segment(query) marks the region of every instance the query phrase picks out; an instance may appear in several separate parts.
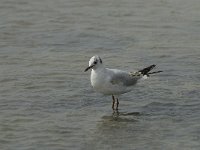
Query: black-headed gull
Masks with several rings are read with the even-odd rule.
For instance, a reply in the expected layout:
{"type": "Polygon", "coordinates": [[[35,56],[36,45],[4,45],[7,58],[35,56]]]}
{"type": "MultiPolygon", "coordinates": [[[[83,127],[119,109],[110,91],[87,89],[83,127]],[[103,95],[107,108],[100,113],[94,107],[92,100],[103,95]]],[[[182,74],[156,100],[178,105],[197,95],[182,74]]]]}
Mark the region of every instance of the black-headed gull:
{"type": "Polygon", "coordinates": [[[89,70],[90,69],[92,69],[91,74],[91,84],[92,86],[96,91],[106,95],[112,95],[113,102],[112,104],[112,108],[114,111],[115,100],[117,100],[116,105],[116,109],[118,109],[119,103],[119,101],[117,97],[122,94],[129,92],[132,90],[132,86],[136,84],[138,80],[148,77],[151,74],[162,72],[163,71],[149,72],[157,65],[150,65],[150,66],[140,70],[136,72],[128,72],[116,69],[113,69],[105,68],[103,64],[102,60],[99,56],[95,55],[89,60],[89,65],[85,70],[85,72],[89,70]]]}

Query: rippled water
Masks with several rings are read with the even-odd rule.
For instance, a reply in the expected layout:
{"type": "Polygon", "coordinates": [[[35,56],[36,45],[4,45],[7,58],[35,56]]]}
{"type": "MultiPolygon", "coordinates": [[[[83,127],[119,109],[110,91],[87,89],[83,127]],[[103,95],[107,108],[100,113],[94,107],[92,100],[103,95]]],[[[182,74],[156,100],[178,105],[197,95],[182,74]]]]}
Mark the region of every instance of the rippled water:
{"type": "Polygon", "coordinates": [[[36,0],[1,0],[0,5],[0,93],[0,144],[1,150],[45,150],[78,149],[93,150],[112,149],[119,150],[123,149],[152,150],[179,150],[199,149],[200,145],[200,67],[200,2],[195,0],[188,1],[184,0],[126,0],[122,1],[116,0],[50,0],[46,1],[36,0]],[[89,73],[82,72],[88,64],[89,58],[96,54],[100,55],[107,67],[129,70],[136,70],[154,63],[164,72],[138,84],[133,91],[120,97],[120,108],[118,112],[113,112],[111,108],[111,97],[106,97],[92,91],[89,81],[89,73]]]}

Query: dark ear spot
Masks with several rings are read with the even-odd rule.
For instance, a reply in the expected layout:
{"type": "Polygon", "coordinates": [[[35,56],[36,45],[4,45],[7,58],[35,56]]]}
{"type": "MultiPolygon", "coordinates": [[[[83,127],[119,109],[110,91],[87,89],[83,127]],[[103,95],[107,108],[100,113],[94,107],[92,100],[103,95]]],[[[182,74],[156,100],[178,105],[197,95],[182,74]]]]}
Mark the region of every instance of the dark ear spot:
{"type": "Polygon", "coordinates": [[[102,64],[102,60],[99,56],[100,63],[102,64]]]}

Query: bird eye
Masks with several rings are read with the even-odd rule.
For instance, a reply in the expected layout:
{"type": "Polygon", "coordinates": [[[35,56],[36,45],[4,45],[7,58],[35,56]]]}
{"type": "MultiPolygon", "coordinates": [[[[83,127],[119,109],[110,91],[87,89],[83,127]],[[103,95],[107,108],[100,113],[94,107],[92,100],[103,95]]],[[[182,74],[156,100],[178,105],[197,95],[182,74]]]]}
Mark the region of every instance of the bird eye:
{"type": "Polygon", "coordinates": [[[97,61],[95,61],[94,64],[97,64],[97,61]]]}

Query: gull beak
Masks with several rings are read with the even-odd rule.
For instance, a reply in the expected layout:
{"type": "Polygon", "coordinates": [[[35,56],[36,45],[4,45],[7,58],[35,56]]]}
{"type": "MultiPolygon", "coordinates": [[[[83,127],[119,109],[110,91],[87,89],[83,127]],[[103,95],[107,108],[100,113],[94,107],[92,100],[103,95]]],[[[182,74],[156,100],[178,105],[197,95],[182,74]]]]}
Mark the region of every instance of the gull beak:
{"type": "Polygon", "coordinates": [[[93,66],[94,65],[88,67],[83,71],[85,72],[92,68],[93,66]]]}

